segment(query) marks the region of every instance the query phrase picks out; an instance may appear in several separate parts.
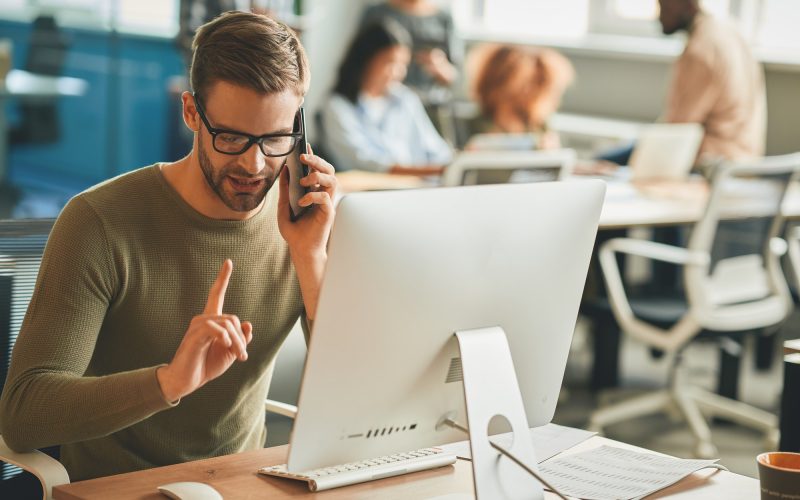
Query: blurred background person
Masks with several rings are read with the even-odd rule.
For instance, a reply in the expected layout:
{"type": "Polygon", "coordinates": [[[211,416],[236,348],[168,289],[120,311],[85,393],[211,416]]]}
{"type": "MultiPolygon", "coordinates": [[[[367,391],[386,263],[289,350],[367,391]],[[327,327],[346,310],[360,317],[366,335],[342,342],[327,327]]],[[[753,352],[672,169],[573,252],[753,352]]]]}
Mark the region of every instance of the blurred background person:
{"type": "MultiPolygon", "coordinates": [[[[510,45],[487,45],[477,49],[471,54],[470,63],[472,78],[471,91],[481,111],[481,115],[472,122],[472,131],[480,134],[491,133],[514,134],[531,133],[535,135],[535,148],[548,149],[561,147],[558,136],[547,128],[548,117],[557,110],[565,89],[574,81],[574,70],[569,60],[554,50],[510,45]]],[[[467,147],[476,147],[474,142],[467,147]]]]}
{"type": "MultiPolygon", "coordinates": [[[[704,137],[698,153],[697,165],[713,164],[721,160],[739,160],[763,156],[765,151],[767,114],[765,85],[763,69],[753,55],[745,39],[733,24],[713,17],[701,9],[699,0],[659,0],[659,20],[664,35],[671,35],[683,30],[688,33],[687,43],[682,53],[673,65],[671,80],[661,121],[669,123],[699,123],[704,128],[704,137]]],[[[623,165],[628,164],[633,146],[628,145],[605,153],[598,158],[623,165]]]]}
{"type": "Polygon", "coordinates": [[[448,100],[450,96],[449,90],[459,75],[459,66],[463,58],[463,47],[456,35],[452,17],[449,11],[443,9],[430,0],[390,0],[367,7],[362,18],[362,27],[387,18],[397,21],[410,33],[412,56],[404,83],[418,92],[426,103],[430,102],[434,103],[448,100]]]}
{"type": "Polygon", "coordinates": [[[688,39],[685,49],[674,65],[663,120],[670,123],[694,122],[703,125],[705,133],[698,156],[700,161],[720,159],[736,160],[764,156],[766,135],[766,100],[763,70],[752,54],[748,44],[734,25],[714,18],[700,9],[699,0],[660,0],[659,20],[664,34],[670,35],[680,31],[688,31],[688,39]]]}
{"type": "Polygon", "coordinates": [[[452,151],[435,129],[425,111],[419,96],[402,83],[411,58],[410,35],[399,23],[388,19],[366,26],[353,40],[340,66],[333,93],[322,109],[323,148],[340,170],[354,169],[399,174],[426,175],[439,175],[452,157],[452,151]]]}
{"type": "Polygon", "coordinates": [[[268,0],[179,0],[179,30],[175,39],[176,45],[188,68],[191,62],[192,50],[191,44],[195,33],[198,27],[210,21],[224,12],[235,10],[247,11],[262,14],[270,15],[272,2],[268,0]]]}

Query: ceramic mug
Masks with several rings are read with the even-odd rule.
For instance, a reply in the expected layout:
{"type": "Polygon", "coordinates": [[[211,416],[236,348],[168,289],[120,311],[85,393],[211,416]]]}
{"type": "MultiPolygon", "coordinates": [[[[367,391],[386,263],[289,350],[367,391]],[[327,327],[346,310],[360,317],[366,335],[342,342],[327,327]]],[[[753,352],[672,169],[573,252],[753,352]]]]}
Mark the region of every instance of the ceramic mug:
{"type": "Polygon", "coordinates": [[[769,452],[758,455],[757,460],[759,472],[761,496],[761,500],[800,500],[800,453],[782,452],[769,452]]]}

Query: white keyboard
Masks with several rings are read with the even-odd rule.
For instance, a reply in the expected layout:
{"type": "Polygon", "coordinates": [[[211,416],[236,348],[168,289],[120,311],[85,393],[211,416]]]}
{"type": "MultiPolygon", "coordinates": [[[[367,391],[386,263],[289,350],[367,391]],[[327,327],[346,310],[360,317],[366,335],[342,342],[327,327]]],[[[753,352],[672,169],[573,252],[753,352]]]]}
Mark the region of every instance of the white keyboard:
{"type": "Polygon", "coordinates": [[[408,473],[440,467],[453,464],[456,460],[456,455],[445,452],[438,448],[423,448],[415,451],[386,456],[299,473],[288,472],[285,464],[261,468],[257,471],[261,474],[307,482],[310,491],[321,491],[338,487],[380,479],[408,473]]]}

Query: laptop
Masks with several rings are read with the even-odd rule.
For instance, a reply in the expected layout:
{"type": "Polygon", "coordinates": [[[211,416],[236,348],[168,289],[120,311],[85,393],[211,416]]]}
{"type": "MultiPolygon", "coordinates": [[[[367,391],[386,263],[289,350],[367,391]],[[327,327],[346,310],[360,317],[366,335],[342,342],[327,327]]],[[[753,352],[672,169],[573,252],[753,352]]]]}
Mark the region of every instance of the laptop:
{"type": "Polygon", "coordinates": [[[629,163],[632,180],[678,180],[686,178],[694,165],[704,133],[703,127],[698,123],[664,124],[647,125],[642,128],[631,156],[629,163]]]}

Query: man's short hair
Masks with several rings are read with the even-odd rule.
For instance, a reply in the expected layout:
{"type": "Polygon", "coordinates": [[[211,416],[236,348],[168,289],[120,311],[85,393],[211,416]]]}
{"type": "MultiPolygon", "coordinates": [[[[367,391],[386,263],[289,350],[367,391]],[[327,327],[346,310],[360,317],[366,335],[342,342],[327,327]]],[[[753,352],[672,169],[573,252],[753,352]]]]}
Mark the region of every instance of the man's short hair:
{"type": "Polygon", "coordinates": [[[267,94],[279,93],[289,89],[299,96],[305,95],[309,85],[309,65],[304,49],[295,33],[287,26],[266,16],[245,12],[232,11],[224,13],[199,28],[192,43],[193,54],[190,72],[190,81],[193,92],[204,96],[212,85],[221,80],[267,94]]]}

